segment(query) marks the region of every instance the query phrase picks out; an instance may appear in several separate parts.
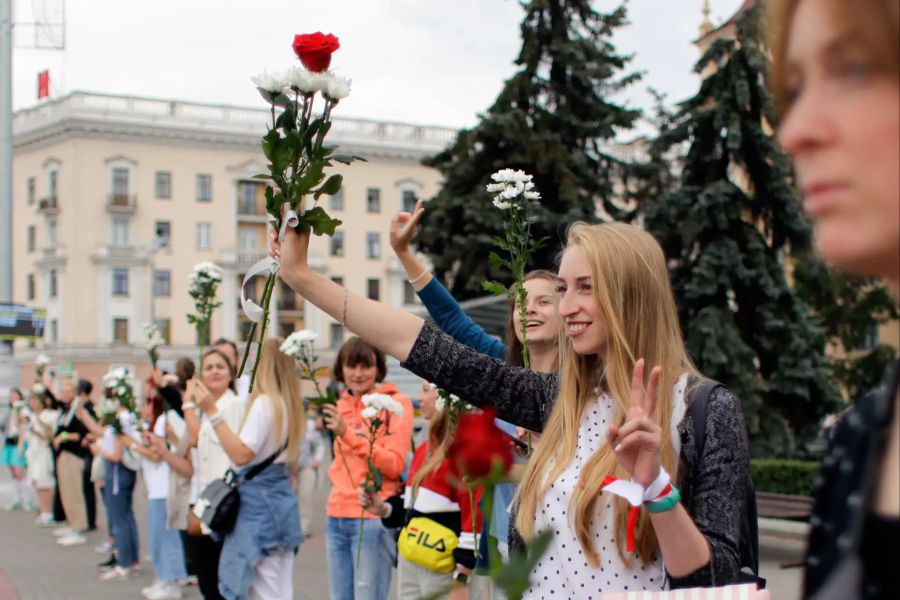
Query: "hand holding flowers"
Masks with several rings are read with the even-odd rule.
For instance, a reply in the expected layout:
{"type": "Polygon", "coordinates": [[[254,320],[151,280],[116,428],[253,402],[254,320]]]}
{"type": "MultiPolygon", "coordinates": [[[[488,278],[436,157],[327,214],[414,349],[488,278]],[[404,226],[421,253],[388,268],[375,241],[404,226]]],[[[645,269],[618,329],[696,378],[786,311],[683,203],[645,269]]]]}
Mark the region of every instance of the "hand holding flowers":
{"type": "Polygon", "coordinates": [[[159,356],[159,349],[165,342],[164,338],[157,327],[154,323],[148,323],[143,325],[143,338],[144,346],[148,353],[153,370],[155,371],[159,356]]]}
{"type": "Polygon", "coordinates": [[[189,295],[194,299],[196,314],[187,314],[187,322],[196,326],[197,342],[200,349],[200,359],[197,364],[199,368],[202,363],[203,349],[205,340],[210,328],[213,310],[221,306],[221,302],[215,301],[218,286],[223,278],[222,270],[215,264],[208,262],[201,262],[195,266],[190,277],[189,295]]]}

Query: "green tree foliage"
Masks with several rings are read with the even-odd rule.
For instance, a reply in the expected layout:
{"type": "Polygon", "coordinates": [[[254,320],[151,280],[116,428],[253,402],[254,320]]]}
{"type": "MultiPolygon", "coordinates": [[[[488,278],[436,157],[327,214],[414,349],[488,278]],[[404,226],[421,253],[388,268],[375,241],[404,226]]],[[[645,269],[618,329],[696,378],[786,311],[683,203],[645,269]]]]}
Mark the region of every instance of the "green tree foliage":
{"type": "Polygon", "coordinates": [[[626,168],[624,163],[609,152],[609,144],[619,132],[630,129],[640,112],[612,102],[609,97],[638,79],[640,75],[624,73],[630,57],[618,54],[611,42],[613,32],[627,23],[624,5],[608,13],[595,12],[589,0],[533,0],[525,4],[525,16],[521,26],[522,47],[516,62],[518,70],[506,83],[498,98],[474,128],[461,131],[452,147],[424,162],[440,171],[445,179],[441,191],[430,201],[417,243],[432,259],[437,277],[452,282],[450,289],[458,299],[483,295],[481,282],[492,278],[512,282],[512,275],[488,263],[492,239],[503,234],[503,215],[492,206],[485,188],[491,174],[502,168],[520,169],[534,176],[534,183],[542,196],[532,231],[535,239],[548,238],[548,244],[533,255],[531,266],[547,267],[553,263],[567,224],[579,220],[595,220],[598,203],[615,219],[630,216],[614,202],[613,184],[626,168]]]}
{"type": "Polygon", "coordinates": [[[662,244],[668,258],[688,350],[703,373],[724,383],[741,399],[751,436],[754,456],[787,456],[805,453],[807,443],[815,437],[821,417],[836,408],[839,395],[830,381],[822,331],[810,314],[810,307],[791,289],[786,276],[786,263],[802,259],[810,246],[810,232],[793,185],[791,164],[774,141],[775,111],[765,82],[769,59],[761,46],[763,35],[759,2],[737,18],[737,39],[715,40],[695,67],[699,74],[714,64],[697,94],[681,105],[670,127],[655,143],[657,152],[686,148],[679,189],[663,197],[648,197],[643,205],[647,227],[662,244]]]}

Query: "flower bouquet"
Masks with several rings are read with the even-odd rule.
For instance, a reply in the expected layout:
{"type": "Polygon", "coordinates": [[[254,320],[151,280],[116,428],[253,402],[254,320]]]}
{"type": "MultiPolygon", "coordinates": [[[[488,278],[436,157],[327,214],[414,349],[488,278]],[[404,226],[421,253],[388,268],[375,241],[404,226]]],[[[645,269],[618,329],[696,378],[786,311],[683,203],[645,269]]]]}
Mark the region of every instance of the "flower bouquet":
{"type": "Polygon", "coordinates": [[[159,348],[166,342],[155,324],[149,323],[143,325],[143,338],[144,346],[148,353],[152,367],[155,371],[159,357],[159,348]]]}
{"type": "Polygon", "coordinates": [[[135,414],[134,382],[128,371],[123,368],[117,368],[108,372],[103,379],[103,385],[105,392],[105,397],[100,401],[98,409],[103,425],[112,427],[117,434],[123,434],[122,422],[118,415],[119,407],[125,407],[129,413],[135,414]]]}
{"type": "Polygon", "coordinates": [[[41,354],[36,357],[35,363],[36,373],[36,380],[41,381],[45,372],[47,367],[51,362],[50,358],[46,354],[41,354]]]}
{"type": "MultiPolygon", "coordinates": [[[[367,492],[376,494],[381,491],[383,484],[383,476],[380,470],[373,463],[374,446],[378,438],[389,434],[390,420],[391,413],[400,416],[404,413],[402,404],[389,395],[376,393],[363,396],[362,400],[364,407],[360,413],[363,418],[367,420],[367,431],[366,435],[369,445],[366,477],[361,487],[367,492]]],[[[365,509],[362,509],[357,544],[357,555],[356,560],[358,569],[360,563],[365,509]]]]}
{"type": "Polygon", "coordinates": [[[194,299],[196,314],[187,314],[187,322],[196,327],[197,341],[200,351],[197,366],[198,372],[202,367],[202,360],[205,340],[210,329],[213,310],[222,304],[215,301],[218,286],[223,278],[222,270],[215,264],[208,262],[201,262],[195,266],[190,277],[189,295],[194,299]]]}
{"type": "MultiPolygon", "coordinates": [[[[349,164],[362,157],[337,153],[337,147],[325,144],[325,139],[332,126],[332,112],[341,100],[349,95],[351,81],[328,70],[332,55],[340,46],[338,38],[333,35],[317,33],[294,36],[293,51],[302,63],[282,72],[264,71],[251,79],[270,109],[271,121],[261,141],[262,150],[268,162],[268,172],[254,176],[267,182],[265,189],[265,204],[269,219],[281,240],[288,226],[300,229],[310,228],[315,235],[333,235],[341,221],[331,217],[318,203],[321,196],[338,194],[344,179],[339,173],[325,177],[325,169],[336,163],[349,164]],[[317,97],[321,97],[321,112],[317,112],[317,97]],[[308,196],[312,196],[312,206],[305,205],[308,196]]],[[[252,323],[239,373],[243,374],[255,335],[257,357],[252,369],[255,375],[267,325],[271,297],[279,264],[279,260],[266,257],[248,270],[240,293],[243,310],[252,323]],[[253,276],[267,273],[260,306],[245,296],[244,287],[253,276]]],[[[251,374],[251,392],[254,378],[251,374]]]]}
{"type": "Polygon", "coordinates": [[[337,399],[333,390],[327,387],[324,394],[315,375],[319,369],[316,366],[318,359],[314,349],[314,343],[317,338],[317,334],[309,330],[295,331],[287,337],[280,347],[281,352],[294,359],[298,364],[301,380],[313,382],[317,396],[306,398],[320,408],[327,404],[336,405],[337,399]]]}

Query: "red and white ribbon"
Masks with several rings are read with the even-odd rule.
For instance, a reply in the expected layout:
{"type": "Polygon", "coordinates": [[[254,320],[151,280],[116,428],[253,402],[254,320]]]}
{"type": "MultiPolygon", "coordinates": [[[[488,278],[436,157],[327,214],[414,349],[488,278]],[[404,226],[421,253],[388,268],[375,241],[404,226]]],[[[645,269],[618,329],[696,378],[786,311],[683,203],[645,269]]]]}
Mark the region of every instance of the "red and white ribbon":
{"type": "Polygon", "coordinates": [[[627,523],[627,552],[633,552],[634,548],[635,528],[640,506],[644,503],[653,501],[671,492],[670,477],[664,468],[660,467],[660,471],[655,481],[645,488],[632,480],[628,481],[611,476],[607,476],[604,480],[601,490],[621,497],[629,501],[630,507],[627,523]]]}

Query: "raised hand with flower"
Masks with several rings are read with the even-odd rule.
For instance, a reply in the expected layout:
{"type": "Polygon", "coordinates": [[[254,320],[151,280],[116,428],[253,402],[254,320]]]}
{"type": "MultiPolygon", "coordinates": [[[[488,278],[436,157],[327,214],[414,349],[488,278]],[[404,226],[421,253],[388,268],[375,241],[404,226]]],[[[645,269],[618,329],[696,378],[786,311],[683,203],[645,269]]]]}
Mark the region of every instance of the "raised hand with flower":
{"type": "MultiPolygon", "coordinates": [[[[296,35],[293,45],[294,52],[302,63],[280,73],[264,71],[252,79],[262,97],[270,105],[271,121],[261,142],[263,152],[268,162],[268,172],[255,177],[267,182],[265,189],[265,204],[271,223],[282,239],[287,227],[310,228],[315,235],[332,235],[341,221],[330,217],[318,203],[321,196],[337,194],[341,190],[343,179],[342,174],[333,174],[326,178],[325,169],[337,163],[349,164],[362,157],[337,153],[337,147],[324,144],[332,125],[331,111],[349,94],[351,81],[327,70],[331,63],[331,55],[341,46],[336,36],[317,33],[296,35]],[[317,94],[322,96],[322,110],[317,115],[315,109],[317,94]]],[[[276,257],[262,260],[248,270],[242,289],[241,298],[244,311],[252,323],[239,373],[243,373],[255,336],[257,356],[265,337],[272,291],[280,263],[276,257]],[[244,288],[251,278],[259,274],[267,274],[260,305],[245,296],[244,288]]],[[[258,358],[252,369],[255,374],[258,362],[258,358]]],[[[251,390],[255,378],[251,374],[251,390]]]]}
{"type": "Polygon", "coordinates": [[[200,359],[198,364],[202,363],[205,341],[210,331],[213,310],[221,306],[221,302],[215,302],[218,285],[222,282],[223,276],[221,268],[211,262],[201,262],[195,266],[190,277],[189,295],[194,299],[196,314],[187,314],[187,322],[195,326],[200,359]]]}
{"type": "Polygon", "coordinates": [[[144,346],[148,353],[151,362],[152,368],[155,372],[159,356],[159,348],[166,342],[155,323],[146,323],[143,327],[143,338],[144,346]]]}

